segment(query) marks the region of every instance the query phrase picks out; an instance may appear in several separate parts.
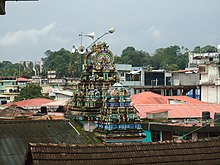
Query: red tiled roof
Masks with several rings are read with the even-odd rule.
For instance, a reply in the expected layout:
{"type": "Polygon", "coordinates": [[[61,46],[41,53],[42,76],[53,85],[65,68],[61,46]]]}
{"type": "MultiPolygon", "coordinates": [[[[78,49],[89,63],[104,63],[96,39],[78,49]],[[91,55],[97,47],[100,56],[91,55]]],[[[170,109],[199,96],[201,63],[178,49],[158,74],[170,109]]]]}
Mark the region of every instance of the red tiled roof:
{"type": "Polygon", "coordinates": [[[131,96],[131,101],[132,99],[131,105],[142,104],[167,104],[167,100],[164,97],[164,96],[151,92],[143,92],[138,94],[132,95],[131,96]]]}
{"type": "Polygon", "coordinates": [[[197,99],[191,98],[187,96],[164,96],[167,100],[172,99],[182,101],[187,103],[188,104],[209,104],[206,102],[204,102],[197,99]]]}
{"type": "Polygon", "coordinates": [[[12,102],[4,105],[4,106],[8,106],[15,105],[19,107],[38,107],[42,106],[47,103],[54,102],[54,101],[49,99],[43,98],[36,98],[32,99],[24,100],[17,102],[12,102]]]}
{"type": "Polygon", "coordinates": [[[30,82],[30,80],[22,77],[19,77],[15,79],[17,80],[15,81],[20,82],[30,82]]]}
{"type": "Polygon", "coordinates": [[[215,112],[216,113],[220,113],[220,104],[205,104],[201,105],[185,104],[144,104],[138,104],[134,106],[137,109],[138,113],[137,113],[141,118],[145,118],[147,113],[151,113],[156,111],[163,112],[168,111],[168,118],[195,118],[202,117],[202,112],[207,111],[211,112],[210,113],[210,116],[213,120],[215,112]]]}
{"type": "Polygon", "coordinates": [[[199,100],[191,98],[187,96],[164,96],[151,92],[143,92],[138,94],[132,95],[131,96],[131,100],[132,100],[131,104],[132,106],[138,104],[168,104],[169,100],[171,99],[178,100],[184,102],[188,104],[208,104],[205,102],[203,102],[199,100]]]}

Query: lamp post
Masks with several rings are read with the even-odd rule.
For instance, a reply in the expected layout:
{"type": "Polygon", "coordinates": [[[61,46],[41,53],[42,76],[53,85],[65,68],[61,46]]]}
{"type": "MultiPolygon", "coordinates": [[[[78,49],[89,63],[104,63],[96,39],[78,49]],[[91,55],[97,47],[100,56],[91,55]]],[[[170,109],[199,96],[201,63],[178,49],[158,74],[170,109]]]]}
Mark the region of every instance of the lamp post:
{"type": "MultiPolygon", "coordinates": [[[[94,41],[85,49],[83,45],[82,44],[82,40],[83,36],[89,37],[93,39],[94,39],[95,34],[94,32],[86,34],[85,35],[82,31],[79,35],[81,38],[80,42],[80,46],[78,47],[77,48],[74,44],[72,47],[72,48],[71,52],[74,53],[77,51],[78,53],[82,55],[84,54],[87,52],[88,48],[89,48],[94,44],[100,39],[105,36],[105,35],[114,33],[115,31],[116,30],[112,27],[113,28],[108,29],[108,31],[107,31],[99,37],[94,41]]],[[[82,67],[82,56],[81,57],[81,72],[83,68],[82,67]]]]}
{"type": "Polygon", "coordinates": [[[105,35],[114,33],[115,31],[115,29],[113,27],[111,28],[106,32],[99,37],[86,48],[87,51],[88,49],[89,48],[100,39],[105,36],[105,35]]]}

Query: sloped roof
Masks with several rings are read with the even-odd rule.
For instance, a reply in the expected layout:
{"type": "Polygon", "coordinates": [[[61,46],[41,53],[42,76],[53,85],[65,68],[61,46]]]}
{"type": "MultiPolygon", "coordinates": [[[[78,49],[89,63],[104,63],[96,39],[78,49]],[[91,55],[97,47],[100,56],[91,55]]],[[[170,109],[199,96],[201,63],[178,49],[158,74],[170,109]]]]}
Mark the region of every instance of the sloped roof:
{"type": "Polygon", "coordinates": [[[67,96],[73,96],[73,92],[72,91],[64,90],[52,90],[52,93],[59,94],[67,96]]]}
{"type": "Polygon", "coordinates": [[[211,112],[210,113],[210,116],[213,120],[214,118],[214,114],[216,113],[220,113],[220,104],[203,104],[199,105],[187,104],[138,104],[134,106],[137,110],[138,112],[138,114],[141,118],[145,118],[147,113],[153,113],[156,111],[164,112],[168,111],[168,118],[197,118],[202,117],[202,112],[207,111],[211,112]]]}
{"type": "Polygon", "coordinates": [[[17,80],[15,81],[20,82],[30,82],[31,80],[21,77],[19,77],[15,79],[17,80]]]}
{"type": "Polygon", "coordinates": [[[193,164],[220,164],[220,137],[216,138],[194,141],[174,141],[147,143],[135,143],[105,144],[83,145],[69,145],[47,144],[29,144],[29,150],[26,161],[27,164],[33,163],[34,164],[52,164],[56,165],[61,164],[68,164],[87,165],[85,164],[94,165],[123,164],[125,165],[136,164],[166,164],[173,165],[180,164],[184,165],[193,164]]]}
{"type": "Polygon", "coordinates": [[[132,100],[131,104],[132,106],[138,104],[168,104],[169,100],[171,99],[178,100],[184,102],[188,104],[206,104],[208,103],[195,99],[191,98],[187,96],[164,96],[151,92],[150,92],[146,91],[148,92],[143,92],[138,94],[132,95],[131,96],[131,100],[132,100]]]}
{"type": "Polygon", "coordinates": [[[88,143],[89,144],[98,143],[97,139],[93,135],[83,131],[79,125],[75,122],[64,121],[44,120],[38,121],[34,120],[22,121],[13,121],[0,121],[0,164],[10,164],[23,165],[25,161],[25,156],[27,152],[28,148],[28,143],[53,143],[64,144],[62,143],[71,144],[84,144],[88,143]]]}
{"type": "Polygon", "coordinates": [[[133,95],[130,96],[131,100],[132,100],[131,105],[142,104],[167,104],[167,100],[161,95],[151,92],[144,92],[140,93],[133,95]]]}
{"type": "Polygon", "coordinates": [[[19,107],[40,107],[47,103],[54,102],[54,100],[52,100],[44,98],[33,98],[35,99],[22,100],[22,101],[7,103],[9,104],[4,104],[4,106],[8,106],[15,105],[19,107]]]}
{"type": "Polygon", "coordinates": [[[67,104],[71,101],[69,100],[59,100],[57,101],[50,102],[48,103],[42,105],[44,106],[64,106],[69,105],[67,104]]]}
{"type": "Polygon", "coordinates": [[[24,108],[13,106],[9,106],[2,110],[0,110],[0,117],[15,117],[26,116],[30,116],[34,114],[28,111],[23,109],[24,108]]]}
{"type": "Polygon", "coordinates": [[[186,96],[165,96],[164,95],[165,99],[169,100],[172,99],[182,101],[187,103],[188,104],[209,104],[206,102],[201,101],[197,99],[196,99],[186,96]]]}

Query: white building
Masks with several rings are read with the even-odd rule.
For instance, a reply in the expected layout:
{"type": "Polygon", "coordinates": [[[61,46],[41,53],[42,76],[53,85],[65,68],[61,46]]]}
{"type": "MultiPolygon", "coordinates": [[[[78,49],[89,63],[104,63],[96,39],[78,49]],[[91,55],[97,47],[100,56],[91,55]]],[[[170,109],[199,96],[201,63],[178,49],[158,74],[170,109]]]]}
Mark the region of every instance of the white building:
{"type": "Polygon", "coordinates": [[[193,58],[196,60],[199,60],[198,66],[200,75],[201,96],[201,101],[206,101],[204,102],[219,104],[220,102],[220,65],[219,54],[217,53],[206,53],[202,54],[193,54],[193,58]]]}

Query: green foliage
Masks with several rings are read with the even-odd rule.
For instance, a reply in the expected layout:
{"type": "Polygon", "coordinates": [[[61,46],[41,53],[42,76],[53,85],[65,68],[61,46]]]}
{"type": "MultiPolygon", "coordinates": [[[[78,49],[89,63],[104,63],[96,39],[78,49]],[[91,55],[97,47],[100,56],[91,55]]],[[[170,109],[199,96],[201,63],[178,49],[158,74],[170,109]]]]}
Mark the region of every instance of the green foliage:
{"type": "Polygon", "coordinates": [[[76,52],[77,53],[72,53],[69,51],[63,48],[58,51],[53,52],[49,50],[48,49],[45,53],[46,57],[44,58],[42,58],[43,64],[44,74],[46,75],[48,70],[49,71],[52,70],[56,71],[57,75],[58,78],[65,77],[79,77],[81,73],[82,59],[82,55],[81,55],[76,52]]]}
{"type": "Polygon", "coordinates": [[[147,70],[158,69],[162,69],[170,71],[178,70],[179,69],[183,69],[187,66],[188,60],[188,49],[183,47],[179,48],[181,47],[175,45],[167,48],[158,48],[153,55],[150,56],[149,53],[144,52],[142,51],[138,51],[133,47],[128,47],[122,51],[122,53],[121,57],[117,56],[116,60],[116,63],[121,63],[130,64],[135,67],[136,66],[146,66],[147,70]]]}
{"type": "Polygon", "coordinates": [[[0,62],[0,76],[4,77],[7,76],[18,76],[19,74],[18,69],[19,71],[19,64],[15,63],[17,64],[13,64],[9,61],[2,61],[4,62],[0,62]]]}
{"type": "Polygon", "coordinates": [[[207,45],[203,47],[197,46],[193,49],[192,53],[208,53],[217,52],[217,48],[213,46],[209,45],[207,45]]]}
{"type": "Polygon", "coordinates": [[[122,51],[122,53],[121,57],[116,57],[115,59],[115,63],[119,63],[130,64],[135,67],[140,66],[148,66],[146,65],[150,64],[150,57],[149,53],[144,52],[142,51],[138,51],[134,49],[136,48],[132,47],[128,47],[122,51]]]}
{"type": "MultiPolygon", "coordinates": [[[[149,53],[142,51],[137,50],[131,46],[125,48],[120,56],[115,56],[115,63],[122,64],[130,64],[135,67],[140,67],[145,66],[148,70],[157,69],[173,70],[184,69],[187,67],[189,50],[186,48],[175,45],[165,48],[160,48],[156,49],[154,53],[150,55],[149,53]]],[[[83,61],[84,57],[77,52],[73,53],[63,48],[59,49],[61,50],[55,51],[48,50],[44,53],[46,57],[41,59],[43,63],[43,71],[42,76],[47,77],[47,72],[54,70],[57,74],[57,78],[70,77],[80,77],[83,61]]],[[[18,77],[19,76],[27,78],[31,78],[34,74],[33,68],[33,64],[31,61],[28,66],[21,63],[17,63],[13,64],[9,61],[2,61],[0,64],[0,76],[14,76],[18,77]]],[[[204,53],[217,52],[216,47],[209,45],[203,47],[197,46],[193,49],[192,53],[204,53]]]]}
{"type": "Polygon", "coordinates": [[[31,84],[27,84],[26,86],[22,88],[19,95],[17,96],[15,101],[19,101],[24,100],[36,98],[49,98],[45,96],[40,92],[42,91],[42,87],[38,86],[40,85],[31,84]]]}

